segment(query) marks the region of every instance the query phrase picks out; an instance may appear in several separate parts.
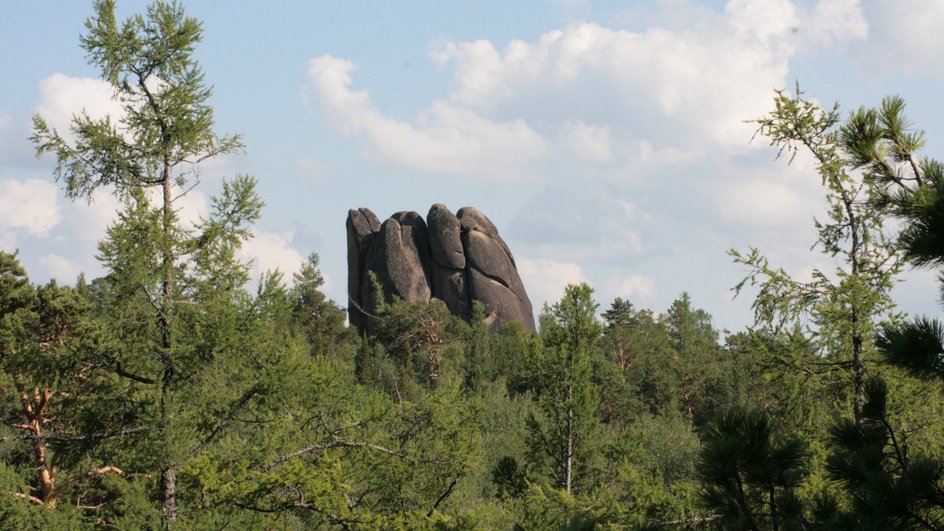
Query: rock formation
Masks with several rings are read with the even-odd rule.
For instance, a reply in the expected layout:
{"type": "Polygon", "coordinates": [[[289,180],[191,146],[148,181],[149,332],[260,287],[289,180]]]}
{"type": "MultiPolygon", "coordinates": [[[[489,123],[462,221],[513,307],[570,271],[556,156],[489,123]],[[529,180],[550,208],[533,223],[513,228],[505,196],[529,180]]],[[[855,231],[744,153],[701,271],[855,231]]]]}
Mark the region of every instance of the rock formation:
{"type": "Polygon", "coordinates": [[[362,332],[370,332],[377,294],[369,276],[373,272],[387,302],[396,297],[409,301],[443,300],[452,313],[466,320],[470,319],[474,300],[483,304],[489,329],[495,331],[509,321],[518,321],[528,330],[535,330],[531,303],[522,284],[513,256],[492,222],[475,208],[465,207],[454,214],[442,204],[434,204],[425,219],[415,212],[398,212],[382,223],[368,208],[350,210],[347,217],[349,321],[362,332]]]}

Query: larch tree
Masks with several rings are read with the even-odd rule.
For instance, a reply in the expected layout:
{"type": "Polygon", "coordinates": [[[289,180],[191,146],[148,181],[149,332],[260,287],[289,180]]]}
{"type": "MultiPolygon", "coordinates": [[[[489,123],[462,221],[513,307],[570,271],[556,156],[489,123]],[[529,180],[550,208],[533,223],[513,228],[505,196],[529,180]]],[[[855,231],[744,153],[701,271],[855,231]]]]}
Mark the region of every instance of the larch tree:
{"type": "Polygon", "coordinates": [[[106,269],[118,333],[128,348],[111,356],[113,372],[140,385],[156,388],[154,409],[150,411],[161,447],[156,453],[161,456],[160,485],[167,526],[177,518],[177,453],[173,446],[174,391],[188,384],[198,360],[196,345],[182,343],[181,308],[192,318],[200,311],[184,306],[212,299],[210,292],[225,293],[247,281],[247,269],[235,259],[235,250],[249,235],[248,225],[257,219],[261,203],[254,193],[254,180],[241,176],[227,183],[209,218],[200,222],[194,230],[186,228],[178,216],[181,198],[200,181],[200,163],[242,149],[238,136],[218,136],[214,130],[213,109],[207,104],[212,93],[194,56],[195,45],[202,39],[201,23],[186,16],[180,3],[156,1],[145,12],[118,24],[113,0],[97,0],[80,42],[91,64],[98,67],[102,79],[112,87],[114,99],[121,104],[121,116],[95,119],[83,111],[73,117],[70,136],[51,128],[41,115],[34,116],[32,138],[39,156],[49,153],[56,157],[55,175],[69,197],[90,199],[97,189],[109,189],[127,205],[99,250],[106,269]]]}
{"type": "Polygon", "coordinates": [[[753,304],[757,323],[773,331],[785,330],[808,321],[811,325],[808,330],[827,359],[818,364],[817,370],[840,368],[851,372],[854,416],[860,423],[865,402],[866,362],[873,349],[872,338],[880,321],[895,317],[890,291],[900,267],[900,258],[892,237],[885,229],[885,208],[876,200],[877,190],[870,176],[860,171],[853,155],[854,148],[841,133],[842,127],[838,104],[827,110],[815,102],[804,98],[798,86],[795,95],[777,90],[774,111],[757,121],[757,134],[766,138],[792,161],[799,154],[812,157],[824,189],[827,206],[827,219],[814,221],[818,236],[815,247],[839,263],[833,272],[813,269],[811,281],[798,280],[781,268],[772,267],[758,249],[752,248],[746,253],[730,250],[735,262],[749,266],[748,276],[735,288],[738,292],[746,283],[760,288],[753,304]]]}

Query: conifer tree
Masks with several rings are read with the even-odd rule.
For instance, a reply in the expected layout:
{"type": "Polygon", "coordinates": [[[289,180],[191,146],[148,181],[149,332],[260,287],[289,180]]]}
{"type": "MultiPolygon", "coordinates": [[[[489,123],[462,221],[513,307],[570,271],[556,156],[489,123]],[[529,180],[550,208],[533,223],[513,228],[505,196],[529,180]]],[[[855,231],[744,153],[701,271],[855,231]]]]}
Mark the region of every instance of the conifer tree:
{"type": "Polygon", "coordinates": [[[809,529],[795,490],[805,474],[805,447],[798,438],[778,436],[769,418],[760,410],[734,406],[719,411],[704,434],[704,444],[698,464],[698,470],[705,484],[704,500],[708,507],[720,512],[726,529],[747,529],[757,531],[764,529],[809,529]]]}
{"type": "MultiPolygon", "coordinates": [[[[145,15],[136,15],[118,25],[113,0],[98,0],[80,43],[122,107],[121,116],[93,119],[84,112],[75,115],[71,127],[72,139],[50,128],[42,116],[35,115],[33,139],[39,156],[50,152],[56,159],[55,175],[70,198],[90,198],[95,191],[104,187],[123,199],[126,208],[100,247],[101,258],[108,271],[106,296],[124,349],[109,356],[113,372],[147,389],[144,409],[153,422],[153,455],[159,460],[161,496],[168,527],[177,519],[177,472],[182,454],[181,433],[172,428],[182,406],[174,392],[192,386],[196,374],[219,349],[200,339],[191,327],[202,318],[219,321],[227,314],[222,307],[248,279],[247,268],[236,259],[237,247],[250,235],[248,227],[258,216],[261,206],[250,177],[239,177],[225,184],[222,195],[214,201],[211,217],[198,223],[195,231],[185,228],[178,216],[180,198],[199,182],[201,162],[242,148],[238,136],[219,136],[214,132],[213,109],[207,104],[212,93],[193,54],[203,32],[199,21],[186,16],[179,3],[158,1],[148,7],[145,15]]],[[[201,330],[214,329],[207,321],[201,330]]],[[[215,331],[219,341],[225,329],[215,331]]]]}
{"type": "Polygon", "coordinates": [[[890,311],[895,307],[889,293],[900,268],[900,259],[893,241],[884,229],[885,209],[877,199],[879,191],[868,174],[859,173],[853,153],[855,148],[841,132],[839,106],[827,109],[805,98],[797,86],[795,95],[778,90],[774,99],[775,110],[757,121],[757,134],[765,137],[792,161],[800,153],[813,158],[825,192],[828,219],[815,221],[818,237],[815,246],[825,254],[840,259],[840,264],[832,273],[815,269],[810,281],[798,281],[781,268],[772,267],[758,249],[752,247],[746,255],[731,249],[735,261],[750,267],[747,277],[736,287],[737,292],[747,283],[758,286],[759,292],[753,304],[757,322],[775,333],[793,328],[808,318],[812,325],[807,331],[814,337],[828,364],[851,373],[853,415],[860,422],[865,401],[866,362],[874,348],[871,340],[880,320],[897,317],[890,311]]]}
{"type": "Polygon", "coordinates": [[[532,454],[537,461],[548,464],[556,486],[570,493],[578,482],[577,471],[585,464],[597,423],[596,413],[599,400],[598,392],[591,380],[591,357],[602,334],[602,327],[595,315],[597,306],[592,297],[593,290],[586,284],[566,286],[562,300],[548,308],[541,314],[541,332],[545,347],[544,354],[535,364],[539,405],[544,414],[544,421],[532,416],[529,421],[529,437],[532,454]]]}

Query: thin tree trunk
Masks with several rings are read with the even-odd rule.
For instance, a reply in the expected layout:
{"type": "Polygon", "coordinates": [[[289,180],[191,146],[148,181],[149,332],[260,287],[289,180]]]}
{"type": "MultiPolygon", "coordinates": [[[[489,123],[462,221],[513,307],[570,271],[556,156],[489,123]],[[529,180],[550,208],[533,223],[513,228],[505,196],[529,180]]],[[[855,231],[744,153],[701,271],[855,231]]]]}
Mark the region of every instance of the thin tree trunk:
{"type": "Polygon", "coordinates": [[[56,480],[56,470],[47,463],[47,450],[45,441],[43,437],[43,418],[45,411],[45,407],[52,394],[52,390],[44,389],[41,398],[39,391],[35,391],[35,407],[31,414],[28,413],[30,426],[33,440],[34,462],[39,473],[40,497],[46,507],[54,507],[57,501],[56,480]]]}
{"type": "MultiPolygon", "coordinates": [[[[162,178],[163,197],[162,212],[162,301],[159,318],[161,333],[161,345],[163,358],[161,400],[161,427],[166,428],[169,418],[167,399],[174,369],[173,364],[174,341],[173,332],[174,288],[174,266],[175,258],[173,242],[173,193],[171,175],[172,167],[169,160],[165,159],[162,178]]],[[[176,469],[172,456],[166,455],[165,467],[162,471],[161,479],[165,521],[165,527],[171,530],[178,515],[176,500],[176,469]]]]}
{"type": "Polygon", "coordinates": [[[778,527],[779,527],[774,487],[771,485],[769,488],[770,508],[771,514],[771,521],[772,531],[778,531],[778,527]]]}
{"type": "Polygon", "coordinates": [[[565,490],[569,495],[572,489],[574,444],[574,429],[573,394],[572,386],[568,386],[567,390],[568,398],[567,423],[567,450],[565,462],[565,490]]]}
{"type": "MultiPolygon", "coordinates": [[[[859,310],[853,297],[850,319],[852,342],[853,357],[852,361],[854,390],[853,407],[854,418],[857,426],[862,427],[863,422],[862,413],[865,402],[865,368],[863,356],[863,337],[859,329],[860,321],[859,310]]],[[[857,280],[860,274],[859,267],[859,260],[862,242],[860,237],[858,220],[854,210],[851,198],[844,197],[843,200],[849,221],[851,245],[849,254],[852,278],[857,280]]]]}
{"type": "Polygon", "coordinates": [[[865,367],[863,357],[863,340],[860,334],[856,333],[853,337],[853,363],[854,395],[854,401],[853,405],[855,422],[861,428],[863,424],[862,412],[865,404],[865,367]]]}

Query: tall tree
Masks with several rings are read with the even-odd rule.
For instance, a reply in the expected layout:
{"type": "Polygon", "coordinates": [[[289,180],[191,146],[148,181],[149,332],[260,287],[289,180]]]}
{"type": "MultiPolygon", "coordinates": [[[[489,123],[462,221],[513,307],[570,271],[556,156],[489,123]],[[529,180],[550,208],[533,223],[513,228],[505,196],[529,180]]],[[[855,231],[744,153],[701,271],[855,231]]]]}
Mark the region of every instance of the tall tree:
{"type": "MultiPolygon", "coordinates": [[[[914,128],[904,115],[905,103],[900,97],[892,96],[884,99],[878,108],[861,108],[853,112],[840,130],[844,145],[849,145],[853,164],[869,178],[878,191],[876,200],[904,223],[899,239],[899,244],[907,260],[916,267],[940,269],[944,262],[944,185],[944,163],[929,157],[920,158],[918,152],[924,145],[924,133],[914,128]]],[[[890,361],[905,367],[922,376],[944,376],[944,326],[937,320],[920,317],[910,322],[894,324],[884,327],[880,336],[879,345],[890,361]]],[[[938,277],[944,287],[944,276],[938,277]]]]}
{"type": "Polygon", "coordinates": [[[570,493],[577,482],[576,471],[585,463],[597,422],[596,413],[599,400],[598,392],[591,380],[591,358],[602,334],[602,326],[596,318],[597,305],[592,298],[593,290],[587,284],[567,285],[561,301],[545,309],[541,316],[541,332],[545,347],[543,354],[536,362],[534,369],[537,375],[538,402],[544,414],[543,420],[533,417],[529,420],[530,444],[533,454],[539,462],[549,462],[551,474],[558,488],[570,493]]]}
{"type": "Polygon", "coordinates": [[[687,293],[683,294],[672,304],[665,315],[665,322],[669,332],[669,339],[674,351],[673,355],[680,392],[681,406],[692,421],[700,425],[710,420],[710,399],[721,400],[723,396],[718,387],[722,369],[722,351],[718,344],[718,334],[711,323],[711,316],[705,311],[693,307],[690,297],[687,293]]]}
{"type": "Polygon", "coordinates": [[[792,161],[799,153],[813,158],[825,192],[828,220],[815,222],[818,236],[815,246],[827,255],[839,258],[841,264],[832,274],[814,269],[811,281],[800,281],[791,276],[782,268],[774,268],[755,247],[743,254],[735,250],[730,251],[736,262],[749,266],[749,274],[737,287],[738,292],[747,282],[760,288],[754,306],[757,322],[771,329],[789,329],[808,316],[812,325],[807,332],[815,337],[828,362],[851,372],[854,416],[860,423],[865,399],[866,361],[872,348],[871,340],[879,320],[887,316],[894,306],[889,293],[893,282],[900,269],[898,252],[883,225],[885,218],[883,206],[875,200],[877,190],[869,176],[856,171],[857,165],[852,154],[855,147],[842,135],[838,104],[828,110],[805,98],[797,86],[795,95],[778,90],[774,99],[775,110],[757,121],[757,133],[765,137],[792,161]]]}
{"type": "Polygon", "coordinates": [[[170,524],[177,518],[176,475],[177,469],[167,428],[173,417],[173,391],[186,383],[192,369],[186,366],[194,349],[181,345],[180,303],[201,293],[212,283],[214,288],[234,287],[245,280],[245,269],[235,263],[234,251],[248,235],[247,224],[255,220],[262,205],[254,195],[252,179],[238,178],[227,186],[210,219],[201,224],[199,234],[190,234],[178,219],[179,201],[199,180],[201,162],[242,148],[238,136],[218,136],[214,131],[213,110],[208,104],[212,91],[193,55],[195,46],[202,38],[202,27],[196,19],[186,17],[180,3],[158,1],[148,6],[146,14],[133,16],[118,26],[114,0],[98,0],[80,43],[122,106],[121,117],[94,119],[83,112],[74,117],[71,129],[74,141],[50,128],[42,116],[35,116],[33,138],[38,154],[52,153],[56,158],[55,174],[70,198],[90,198],[97,189],[107,187],[126,201],[127,210],[101,249],[105,264],[111,268],[112,290],[145,326],[137,331],[124,328],[138,348],[138,368],[148,374],[131,373],[128,359],[115,360],[115,372],[143,384],[157,384],[159,391],[155,422],[165,441],[161,486],[166,521],[170,524]],[[156,205],[145,191],[158,190],[156,205]],[[189,283],[181,278],[187,271],[196,273],[189,283]],[[193,270],[184,266],[185,259],[192,259],[193,270]],[[153,313],[149,319],[143,303],[149,305],[153,313]]]}

